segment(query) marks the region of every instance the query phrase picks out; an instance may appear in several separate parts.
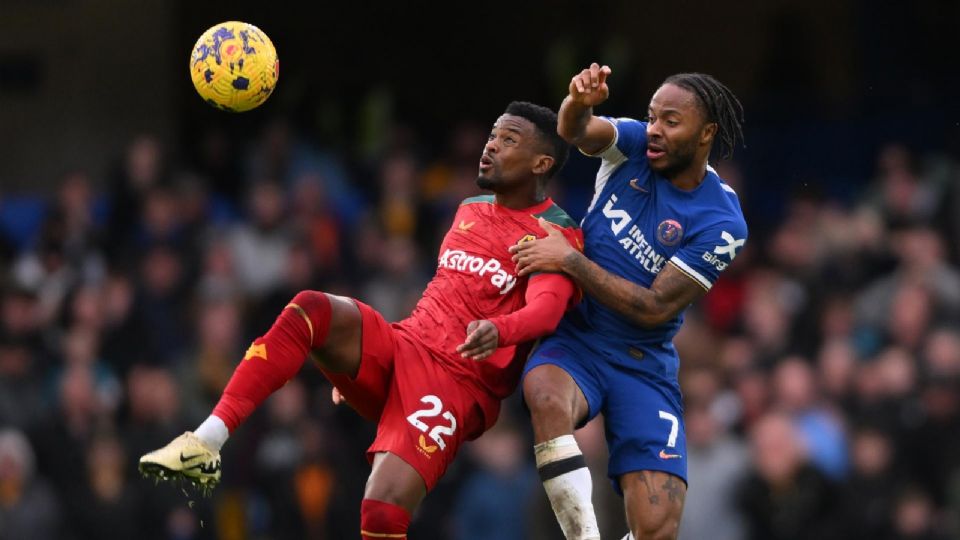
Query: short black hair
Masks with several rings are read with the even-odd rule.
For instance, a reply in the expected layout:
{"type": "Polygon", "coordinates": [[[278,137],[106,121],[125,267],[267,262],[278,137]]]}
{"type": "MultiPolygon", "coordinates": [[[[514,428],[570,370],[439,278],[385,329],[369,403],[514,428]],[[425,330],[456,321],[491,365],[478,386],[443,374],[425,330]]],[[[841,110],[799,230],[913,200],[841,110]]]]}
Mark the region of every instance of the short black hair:
{"type": "Polygon", "coordinates": [[[569,153],[569,144],[557,133],[558,118],[556,113],[549,108],[525,101],[513,101],[506,107],[505,114],[522,117],[528,120],[534,124],[542,141],[550,149],[546,152],[555,159],[554,165],[546,173],[546,178],[551,178],[562,168],[566,161],[569,153]]]}
{"type": "Polygon", "coordinates": [[[721,160],[732,157],[734,149],[739,141],[745,148],[742,125],[744,121],[743,116],[743,108],[739,100],[729,88],[710,75],[699,73],[680,73],[668,77],[663,84],[673,84],[689,91],[694,94],[705,112],[709,122],[717,123],[718,154],[721,160]]]}

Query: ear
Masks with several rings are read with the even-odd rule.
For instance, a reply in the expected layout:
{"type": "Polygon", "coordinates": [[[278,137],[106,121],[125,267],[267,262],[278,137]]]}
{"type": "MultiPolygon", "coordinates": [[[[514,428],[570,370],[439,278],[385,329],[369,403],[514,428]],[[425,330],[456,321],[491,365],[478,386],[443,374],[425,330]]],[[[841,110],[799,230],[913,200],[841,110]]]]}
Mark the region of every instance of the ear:
{"type": "Polygon", "coordinates": [[[553,167],[555,160],[553,157],[545,154],[540,154],[535,157],[534,165],[532,169],[532,172],[537,175],[543,175],[553,167]]]}
{"type": "Polygon", "coordinates": [[[701,131],[700,140],[700,145],[708,145],[712,143],[718,129],[718,124],[714,122],[708,122],[701,131]]]}

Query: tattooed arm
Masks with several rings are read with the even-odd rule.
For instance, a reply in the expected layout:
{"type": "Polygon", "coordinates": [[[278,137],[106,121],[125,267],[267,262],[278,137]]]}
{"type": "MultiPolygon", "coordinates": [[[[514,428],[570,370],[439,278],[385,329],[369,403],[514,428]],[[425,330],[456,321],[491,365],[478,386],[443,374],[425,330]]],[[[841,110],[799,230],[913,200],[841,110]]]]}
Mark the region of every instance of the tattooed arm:
{"type": "Polygon", "coordinates": [[[707,291],[703,286],[672,263],[666,264],[657,276],[651,287],[647,288],[610,273],[591,261],[580,251],[573,248],[557,229],[541,220],[541,225],[548,233],[547,237],[510,247],[520,277],[535,272],[563,272],[572,278],[582,291],[642,327],[655,327],[668,321],[707,291]]]}
{"type": "Polygon", "coordinates": [[[629,319],[635,324],[645,327],[653,327],[661,325],[675,317],[678,313],[706,292],[703,287],[671,263],[665,264],[649,289],[608,272],[578,252],[573,252],[564,257],[563,271],[572,277],[585,293],[629,319]]]}

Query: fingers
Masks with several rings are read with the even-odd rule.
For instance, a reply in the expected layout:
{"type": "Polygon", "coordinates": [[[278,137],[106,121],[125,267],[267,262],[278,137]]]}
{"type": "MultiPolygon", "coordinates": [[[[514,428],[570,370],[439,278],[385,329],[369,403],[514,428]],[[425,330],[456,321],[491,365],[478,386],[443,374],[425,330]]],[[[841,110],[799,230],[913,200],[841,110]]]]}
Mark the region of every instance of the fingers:
{"type": "Polygon", "coordinates": [[[531,250],[535,249],[535,241],[530,241],[516,246],[512,246],[509,251],[514,255],[510,258],[516,265],[516,269],[519,276],[525,275],[524,269],[531,264],[534,258],[531,250]]]}
{"type": "Polygon", "coordinates": [[[612,74],[612,70],[609,66],[605,65],[600,67],[598,73],[598,87],[604,85],[608,76],[612,74]]]}
{"type": "Polygon", "coordinates": [[[600,87],[604,84],[606,79],[612,72],[611,67],[604,65],[602,66],[595,62],[572,78],[571,83],[572,87],[571,90],[576,89],[577,93],[588,94],[600,87]]]}
{"type": "Polygon", "coordinates": [[[475,320],[469,323],[466,330],[468,336],[474,332],[478,327],[480,323],[479,321],[475,320]]]}
{"type": "Polygon", "coordinates": [[[606,86],[606,79],[612,72],[611,68],[606,65],[600,65],[594,61],[589,67],[572,77],[569,89],[569,93],[574,99],[581,100],[585,103],[592,106],[605,100],[608,95],[609,90],[606,86]],[[598,97],[592,97],[592,95],[596,93],[598,97]],[[590,98],[586,98],[585,96],[591,96],[590,98]]]}
{"type": "Polygon", "coordinates": [[[525,251],[515,251],[511,259],[517,266],[518,270],[527,264],[530,258],[529,254],[525,251]]]}
{"type": "Polygon", "coordinates": [[[543,217],[538,218],[538,223],[542,229],[548,233],[548,234],[559,233],[559,228],[553,224],[545,220],[543,217]]]}
{"type": "Polygon", "coordinates": [[[589,70],[590,79],[589,81],[591,89],[595,89],[599,86],[599,82],[600,66],[595,62],[590,65],[589,70]]]}
{"type": "Polygon", "coordinates": [[[474,324],[476,320],[468,325],[466,340],[461,345],[457,346],[456,351],[462,353],[462,356],[465,356],[477,346],[477,342],[479,338],[479,333],[474,324]],[[472,325],[475,328],[471,328],[472,325]]]}
{"type": "Polygon", "coordinates": [[[571,85],[573,88],[570,90],[576,89],[576,92],[581,94],[589,91],[590,86],[589,82],[590,78],[590,69],[585,69],[573,77],[571,85]]]}
{"type": "Polygon", "coordinates": [[[463,344],[457,347],[457,351],[460,352],[462,357],[474,360],[481,360],[491,355],[497,348],[499,336],[495,326],[491,323],[478,325],[476,329],[469,334],[463,344]]]}
{"type": "Polygon", "coordinates": [[[339,405],[345,401],[345,399],[339,390],[335,387],[333,387],[331,393],[331,400],[335,405],[339,405]]]}

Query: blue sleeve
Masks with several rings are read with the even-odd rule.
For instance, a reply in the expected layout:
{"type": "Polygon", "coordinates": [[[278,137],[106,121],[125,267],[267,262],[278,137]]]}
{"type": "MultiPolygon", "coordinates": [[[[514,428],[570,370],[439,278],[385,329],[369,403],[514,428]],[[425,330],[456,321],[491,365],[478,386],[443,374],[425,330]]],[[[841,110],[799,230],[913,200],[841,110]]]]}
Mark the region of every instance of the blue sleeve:
{"type": "Polygon", "coordinates": [[[629,158],[645,154],[646,148],[646,123],[630,118],[599,117],[613,124],[615,131],[615,137],[612,145],[595,155],[611,161],[620,161],[616,158],[623,157],[629,158]]]}
{"type": "Polygon", "coordinates": [[[741,220],[730,220],[717,223],[704,229],[696,234],[677,251],[670,260],[672,264],[702,286],[705,290],[709,290],[722,272],[730,265],[745,243],[747,238],[747,228],[745,222],[741,220]]]}

